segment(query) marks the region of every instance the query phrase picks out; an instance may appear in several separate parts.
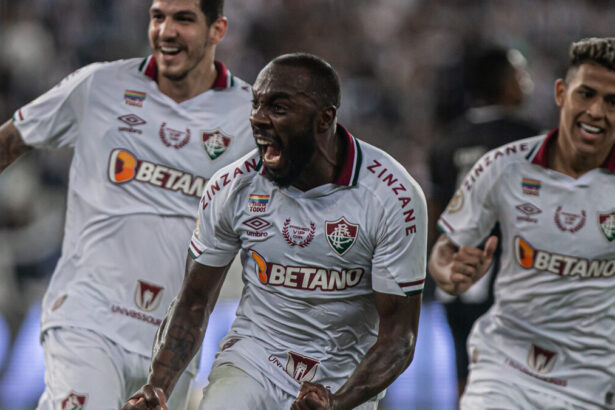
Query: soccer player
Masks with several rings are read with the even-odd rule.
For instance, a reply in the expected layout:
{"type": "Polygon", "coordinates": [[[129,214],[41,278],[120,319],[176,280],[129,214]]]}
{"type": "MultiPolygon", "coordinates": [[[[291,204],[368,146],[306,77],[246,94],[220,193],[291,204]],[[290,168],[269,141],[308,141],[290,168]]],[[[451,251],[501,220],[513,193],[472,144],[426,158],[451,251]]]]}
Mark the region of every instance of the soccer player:
{"type": "MultiPolygon", "coordinates": [[[[464,75],[470,102],[470,107],[465,114],[444,130],[442,138],[437,139],[430,149],[429,164],[432,186],[432,195],[428,198],[429,222],[430,229],[428,243],[433,244],[439,235],[436,225],[436,221],[476,161],[490,150],[513,141],[538,135],[538,129],[515,115],[523,100],[529,76],[525,70],[525,60],[518,50],[490,46],[474,50],[469,54],[464,65],[464,75]]],[[[474,321],[488,310],[493,302],[492,282],[499,267],[500,248],[495,253],[493,266],[471,290],[456,298],[437,289],[436,296],[443,302],[454,343],[459,397],[463,393],[467,379],[469,359],[466,350],[466,342],[474,321]]],[[[493,232],[498,235],[497,225],[493,232]]]]}
{"type": "Polygon", "coordinates": [[[588,409],[612,408],[615,404],[615,357],[613,296],[615,292],[615,125],[615,38],[590,38],[571,44],[570,65],[565,78],[555,82],[555,100],[560,109],[559,127],[547,134],[511,143],[491,151],[478,161],[440,218],[439,225],[444,234],[438,239],[430,258],[430,272],[440,287],[451,294],[463,293],[484,274],[491,262],[497,239],[490,236],[483,249],[476,248],[498,221],[501,227],[502,259],[495,285],[495,302],[491,309],[477,321],[469,338],[470,366],[469,383],[460,404],[462,409],[504,408],[509,409],[547,408],[588,409]]]}
{"type": "Polygon", "coordinates": [[[280,56],[268,64],[259,74],[253,88],[251,122],[258,149],[217,173],[207,185],[198,212],[199,222],[191,241],[185,283],[157,342],[148,382],[123,409],[155,409],[172,390],[178,376],[199,348],[228,266],[237,252],[241,253],[245,286],[232,328],[222,341],[201,404],[201,409],[269,410],[274,409],[375,409],[386,387],[410,364],[415,346],[426,264],[426,203],[420,187],[395,160],[386,153],[355,138],[335,120],[341,97],[338,75],[329,64],[314,55],[298,53],[280,56]]]}
{"type": "MultiPolygon", "coordinates": [[[[221,62],[214,61],[215,48],[225,35],[227,24],[221,0],[154,0],[149,11],[149,38],[154,55],[147,58],[92,64],[73,73],[54,88],[16,112],[13,118],[0,128],[0,171],[31,148],[71,147],[75,150],[71,166],[63,252],[43,301],[42,338],[46,368],[46,387],[38,409],[66,409],[71,408],[116,409],[146,381],[155,333],[171,301],[179,292],[183,278],[179,268],[185,264],[185,248],[195,224],[194,212],[208,179],[220,168],[238,159],[255,147],[248,119],[250,107],[250,87],[232,75],[221,62]]],[[[195,371],[195,365],[180,380],[175,398],[170,402],[173,409],[185,409],[190,380],[195,371]]]]}

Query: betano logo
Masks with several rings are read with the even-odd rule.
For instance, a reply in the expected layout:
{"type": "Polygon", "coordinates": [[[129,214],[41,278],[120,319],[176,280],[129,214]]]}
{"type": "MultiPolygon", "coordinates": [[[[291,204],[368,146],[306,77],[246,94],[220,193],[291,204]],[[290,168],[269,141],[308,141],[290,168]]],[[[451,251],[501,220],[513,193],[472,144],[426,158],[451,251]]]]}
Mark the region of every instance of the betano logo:
{"type": "Polygon", "coordinates": [[[108,170],[108,177],[111,182],[118,185],[134,181],[145,183],[167,190],[180,192],[185,195],[199,198],[202,196],[207,180],[198,176],[162,165],[139,159],[129,151],[122,149],[114,149],[110,154],[108,170]]]}
{"type": "Polygon", "coordinates": [[[553,253],[547,251],[536,249],[528,242],[522,238],[517,236],[514,242],[514,250],[517,263],[525,269],[535,269],[552,273],[562,276],[577,276],[582,278],[605,277],[610,277],[615,275],[615,259],[607,260],[600,260],[596,259],[592,260],[565,255],[553,253]]]}
{"type": "Polygon", "coordinates": [[[364,274],[364,270],[361,268],[337,270],[314,267],[309,267],[287,266],[268,262],[259,254],[255,251],[251,249],[250,253],[255,263],[255,270],[261,283],[266,285],[277,286],[314,291],[318,289],[325,291],[338,291],[353,287],[359,284],[364,274]]]}

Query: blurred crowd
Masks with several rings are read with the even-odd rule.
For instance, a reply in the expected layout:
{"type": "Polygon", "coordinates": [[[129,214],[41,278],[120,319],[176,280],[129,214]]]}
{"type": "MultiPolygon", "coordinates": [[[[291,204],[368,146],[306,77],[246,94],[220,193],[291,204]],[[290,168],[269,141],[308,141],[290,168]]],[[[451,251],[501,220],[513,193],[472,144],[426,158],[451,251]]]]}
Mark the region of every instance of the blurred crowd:
{"type": "MultiPolygon", "coordinates": [[[[615,10],[607,0],[275,0],[226,0],[225,12],[229,19],[229,30],[216,55],[236,75],[252,83],[261,67],[272,58],[285,52],[304,51],[319,55],[331,63],[341,76],[343,89],[340,122],[359,137],[392,153],[420,183],[429,197],[430,190],[426,153],[443,129],[467,109],[467,101],[463,79],[463,62],[465,54],[484,44],[495,44],[518,49],[528,61],[527,69],[534,85],[519,114],[546,130],[554,126],[557,112],[552,97],[554,80],[562,74],[569,42],[588,36],[611,36],[615,10]]],[[[0,121],[8,120],[15,110],[48,89],[73,70],[91,62],[149,55],[147,31],[149,0],[0,0],[0,121]]],[[[28,306],[41,297],[60,251],[67,175],[70,152],[36,152],[28,155],[0,176],[0,310],[13,336],[28,306]]]]}

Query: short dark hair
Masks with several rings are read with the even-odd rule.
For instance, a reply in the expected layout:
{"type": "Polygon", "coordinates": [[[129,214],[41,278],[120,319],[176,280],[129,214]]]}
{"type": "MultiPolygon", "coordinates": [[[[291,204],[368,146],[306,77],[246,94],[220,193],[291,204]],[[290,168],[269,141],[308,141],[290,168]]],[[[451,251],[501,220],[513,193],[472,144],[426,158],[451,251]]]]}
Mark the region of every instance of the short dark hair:
{"type": "Polygon", "coordinates": [[[596,63],[612,71],[615,71],[615,38],[586,38],[572,44],[569,51],[570,63],[570,70],[579,67],[582,63],[592,62],[596,63]]]}
{"type": "Polygon", "coordinates": [[[310,73],[311,86],[312,90],[323,106],[334,106],[339,109],[341,98],[341,90],[339,78],[336,72],[329,63],[317,56],[307,53],[292,53],[279,56],[272,60],[270,64],[295,67],[299,67],[307,69],[310,73]]]}
{"type": "Polygon", "coordinates": [[[468,93],[472,104],[478,102],[482,102],[488,104],[495,104],[499,102],[502,96],[504,89],[504,85],[509,76],[514,75],[514,67],[509,58],[509,49],[497,46],[485,46],[477,49],[469,51],[464,66],[464,75],[468,93]]]}
{"type": "Polygon", "coordinates": [[[224,15],[224,0],[200,0],[200,6],[202,10],[205,15],[207,24],[210,25],[214,22],[219,18],[224,15]]]}

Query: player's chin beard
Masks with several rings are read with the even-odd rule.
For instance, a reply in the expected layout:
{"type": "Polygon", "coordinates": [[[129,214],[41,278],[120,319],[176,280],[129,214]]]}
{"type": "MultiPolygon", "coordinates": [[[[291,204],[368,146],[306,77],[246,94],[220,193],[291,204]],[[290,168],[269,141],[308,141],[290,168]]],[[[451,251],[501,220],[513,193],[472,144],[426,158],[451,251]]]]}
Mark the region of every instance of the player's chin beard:
{"type": "Polygon", "coordinates": [[[299,177],[306,168],[314,154],[316,149],[315,138],[311,121],[304,131],[288,138],[290,142],[282,151],[282,158],[284,162],[282,169],[276,170],[265,167],[266,175],[278,186],[284,188],[293,184],[299,177]]]}

